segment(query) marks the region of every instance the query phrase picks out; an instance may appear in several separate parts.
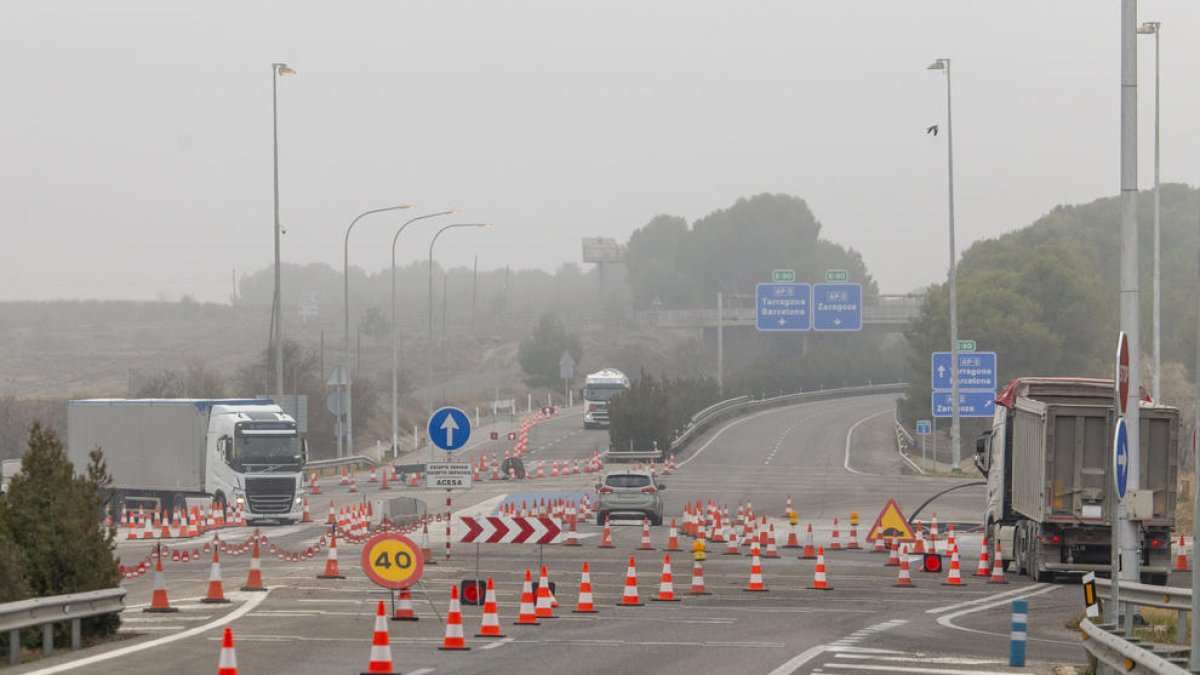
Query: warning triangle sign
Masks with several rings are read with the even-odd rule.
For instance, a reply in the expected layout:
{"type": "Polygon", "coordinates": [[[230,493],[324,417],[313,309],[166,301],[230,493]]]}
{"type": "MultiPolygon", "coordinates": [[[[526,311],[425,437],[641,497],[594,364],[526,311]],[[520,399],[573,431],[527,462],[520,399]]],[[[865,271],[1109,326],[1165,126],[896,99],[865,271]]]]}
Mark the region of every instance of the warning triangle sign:
{"type": "Polygon", "coordinates": [[[867,542],[874,542],[878,539],[882,538],[889,541],[894,535],[899,543],[915,543],[915,536],[907,520],[894,500],[890,498],[866,536],[867,542]]]}

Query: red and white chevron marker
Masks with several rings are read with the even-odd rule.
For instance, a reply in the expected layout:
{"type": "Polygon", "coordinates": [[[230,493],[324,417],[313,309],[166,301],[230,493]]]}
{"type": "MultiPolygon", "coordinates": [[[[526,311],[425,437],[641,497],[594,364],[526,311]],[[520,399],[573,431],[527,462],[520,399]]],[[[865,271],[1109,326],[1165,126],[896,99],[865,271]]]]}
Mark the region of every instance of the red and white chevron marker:
{"type": "Polygon", "coordinates": [[[490,516],[488,517],[461,517],[462,523],[466,530],[459,542],[466,543],[509,543],[550,544],[559,543],[563,535],[562,524],[556,519],[546,516],[520,517],[510,517],[490,516]]]}

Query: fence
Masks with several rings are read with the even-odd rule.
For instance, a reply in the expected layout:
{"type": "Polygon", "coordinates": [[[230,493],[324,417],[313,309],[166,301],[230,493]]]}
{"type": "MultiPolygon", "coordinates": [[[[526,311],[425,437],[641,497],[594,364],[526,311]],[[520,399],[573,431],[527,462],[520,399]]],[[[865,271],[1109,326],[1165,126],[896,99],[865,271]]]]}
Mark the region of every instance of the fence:
{"type": "MultiPolygon", "coordinates": [[[[1084,646],[1098,673],[1105,672],[1105,668],[1122,673],[1132,671],[1165,675],[1184,675],[1191,672],[1185,669],[1187,659],[1181,659],[1176,655],[1164,653],[1154,646],[1146,648],[1140,640],[1127,638],[1117,632],[1118,628],[1113,624],[1096,624],[1085,618],[1080,624],[1084,639],[1084,646]]],[[[1192,589],[1160,586],[1124,581],[1120,583],[1120,601],[1125,604],[1178,610],[1177,628],[1179,641],[1185,643],[1187,630],[1186,615],[1190,613],[1192,589]]],[[[1107,579],[1096,579],[1097,588],[1111,589],[1111,581],[1107,579]]]]}
{"type": "Polygon", "coordinates": [[[123,587],[32,599],[0,604],[0,633],[7,632],[9,636],[10,665],[19,665],[21,656],[20,633],[22,629],[43,626],[42,642],[43,654],[48,657],[53,652],[53,631],[55,623],[71,621],[71,649],[76,650],[81,647],[81,619],[101,615],[121,612],[124,608],[126,591],[123,587]]]}

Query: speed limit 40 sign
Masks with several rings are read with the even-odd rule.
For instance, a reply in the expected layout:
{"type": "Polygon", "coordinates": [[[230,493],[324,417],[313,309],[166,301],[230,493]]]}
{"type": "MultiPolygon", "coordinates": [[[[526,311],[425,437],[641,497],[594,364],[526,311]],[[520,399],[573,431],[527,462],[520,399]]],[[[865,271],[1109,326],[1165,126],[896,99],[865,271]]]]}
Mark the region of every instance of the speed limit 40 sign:
{"type": "Polygon", "coordinates": [[[381,533],[368,540],[363,547],[361,557],[361,565],[368,578],[380,586],[391,589],[404,589],[414,584],[421,578],[423,570],[423,558],[420,550],[414,542],[406,537],[395,533],[381,533]]]}

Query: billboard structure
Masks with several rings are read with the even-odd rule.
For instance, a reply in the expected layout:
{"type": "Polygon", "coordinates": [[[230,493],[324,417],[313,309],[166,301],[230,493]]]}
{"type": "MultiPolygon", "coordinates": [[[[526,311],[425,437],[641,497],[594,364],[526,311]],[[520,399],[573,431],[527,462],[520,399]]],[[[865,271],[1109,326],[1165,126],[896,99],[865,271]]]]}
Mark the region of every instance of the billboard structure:
{"type": "Polygon", "coordinates": [[[582,242],[582,260],[586,263],[618,263],[622,261],[622,255],[621,248],[616,239],[603,237],[583,237],[582,242]]]}

